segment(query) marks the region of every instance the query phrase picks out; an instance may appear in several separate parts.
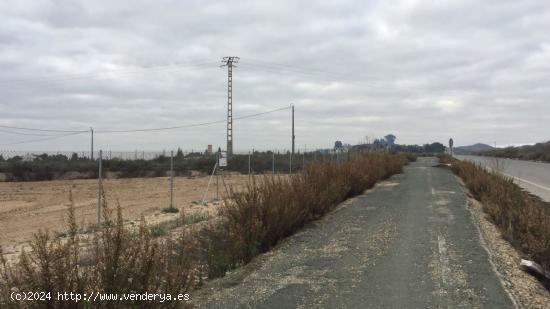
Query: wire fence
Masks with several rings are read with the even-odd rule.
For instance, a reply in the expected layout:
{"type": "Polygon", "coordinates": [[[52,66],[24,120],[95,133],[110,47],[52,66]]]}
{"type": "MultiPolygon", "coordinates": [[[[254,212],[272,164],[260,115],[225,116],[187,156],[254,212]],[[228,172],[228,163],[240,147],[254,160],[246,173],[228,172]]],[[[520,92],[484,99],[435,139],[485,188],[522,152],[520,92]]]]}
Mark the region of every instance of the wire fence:
{"type": "MultiPolygon", "coordinates": [[[[93,157],[91,151],[79,150],[69,151],[17,150],[4,150],[0,149],[0,156],[7,160],[18,157],[25,161],[32,161],[45,155],[50,156],[62,156],[68,159],[83,159],[98,158],[99,154],[99,150],[93,152],[93,157]]],[[[122,160],[154,160],[162,157],[166,157],[170,155],[170,150],[162,150],[158,151],[144,150],[125,151],[113,150],[103,150],[103,158],[109,160],[115,159],[122,160]]],[[[265,153],[286,154],[290,153],[290,149],[273,149],[265,150],[252,149],[246,150],[233,151],[235,155],[247,155],[250,153],[265,153]]],[[[181,153],[184,157],[210,156],[216,153],[215,151],[210,152],[206,150],[199,151],[191,150],[182,150],[181,153]]],[[[311,150],[304,149],[299,149],[294,152],[298,154],[305,153],[311,153],[315,152],[324,154],[331,153],[335,151],[328,149],[311,150]]]]}
{"type": "MultiPolygon", "coordinates": [[[[101,219],[100,215],[104,188],[103,180],[107,178],[167,177],[171,180],[163,185],[166,189],[166,195],[162,194],[158,196],[163,202],[166,198],[170,201],[165,206],[174,207],[174,186],[179,191],[178,200],[183,199],[185,194],[200,194],[198,201],[218,200],[221,196],[226,196],[227,190],[225,181],[234,182],[241,178],[232,178],[232,171],[244,176],[248,175],[251,182],[253,175],[265,174],[292,174],[304,169],[307,165],[319,160],[332,160],[339,162],[349,160],[353,154],[348,151],[304,151],[292,153],[287,150],[257,151],[238,151],[231,156],[227,167],[219,168],[216,153],[200,153],[188,151],[177,157],[177,151],[144,151],[124,152],[100,151],[94,156],[95,160],[71,160],[69,155],[81,153],[76,151],[54,152],[41,152],[50,155],[48,159],[43,160],[39,157],[33,156],[33,161],[29,161],[22,165],[16,164],[10,165],[21,170],[12,169],[11,173],[15,173],[24,178],[16,180],[48,180],[57,179],[63,173],[68,174],[78,172],[77,178],[97,179],[97,200],[94,204],[96,209],[96,219],[99,224],[101,219]],[[191,176],[198,171],[200,175],[209,176],[209,181],[204,177],[199,179],[195,191],[184,191],[183,196],[181,184],[186,177],[178,177],[178,182],[174,185],[174,176],[191,176]],[[127,158],[123,160],[114,160],[114,154],[127,158]],[[25,175],[30,175],[39,179],[24,179],[25,175]],[[64,160],[57,161],[55,156],[65,156],[64,160]],[[230,179],[222,177],[226,174],[230,179]],[[149,160],[142,158],[155,158],[149,160]]],[[[123,182],[109,183],[111,190],[115,189],[130,191],[133,182],[123,182]]],[[[146,190],[134,190],[131,195],[142,196],[144,200],[152,194],[146,190]]],[[[18,155],[34,155],[33,152],[6,151],[2,153],[9,153],[11,158],[18,155]]],[[[0,175],[6,172],[3,167],[8,162],[4,162],[0,167],[0,175]]],[[[84,152],[83,156],[90,156],[90,152],[84,152]]],[[[87,201],[86,207],[92,206],[87,201]]],[[[151,184],[158,183],[155,179],[151,184]]],[[[43,192],[39,194],[51,194],[43,192]]]]}
{"type": "MultiPolygon", "coordinates": [[[[217,152],[206,152],[182,151],[103,151],[95,153],[92,161],[90,152],[80,151],[49,152],[13,151],[0,151],[0,175],[3,181],[36,181],[77,178],[98,178],[98,157],[102,159],[104,172],[111,178],[160,177],[167,177],[171,161],[171,153],[173,153],[173,163],[172,168],[177,176],[186,176],[200,174],[209,174],[218,160],[217,152]]],[[[338,151],[328,150],[306,151],[297,151],[293,154],[288,149],[261,151],[254,150],[246,151],[240,151],[233,153],[225,170],[246,175],[273,173],[291,173],[302,169],[310,162],[322,159],[328,160],[341,161],[349,159],[350,152],[344,150],[338,151]]]]}

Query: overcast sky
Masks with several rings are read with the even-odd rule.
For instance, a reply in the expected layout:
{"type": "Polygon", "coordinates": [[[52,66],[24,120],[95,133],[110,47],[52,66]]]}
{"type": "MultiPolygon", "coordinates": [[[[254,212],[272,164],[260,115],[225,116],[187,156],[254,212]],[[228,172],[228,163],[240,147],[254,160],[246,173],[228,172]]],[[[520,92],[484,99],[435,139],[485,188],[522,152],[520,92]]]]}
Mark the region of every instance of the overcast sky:
{"type": "MultiPolygon", "coordinates": [[[[61,130],[117,130],[165,127],[223,120],[227,112],[227,70],[219,67],[222,56],[240,56],[240,63],[234,70],[234,118],[296,104],[296,147],[331,147],[336,139],[352,144],[393,133],[399,143],[411,144],[438,141],[445,143],[453,136],[456,146],[481,142],[502,145],[533,143],[550,139],[550,3],[546,1],[363,1],[171,1],[44,1],[1,1],[0,10],[0,125],[61,130]]],[[[208,126],[150,133],[96,134],[96,148],[119,150],[205,149],[207,144],[225,147],[225,123],[208,126]]],[[[285,110],[255,118],[234,120],[234,148],[239,151],[290,147],[290,110],[285,110]]],[[[0,149],[29,150],[84,150],[89,148],[89,133],[39,142],[6,145],[12,143],[48,138],[51,133],[0,128],[0,149]]]]}

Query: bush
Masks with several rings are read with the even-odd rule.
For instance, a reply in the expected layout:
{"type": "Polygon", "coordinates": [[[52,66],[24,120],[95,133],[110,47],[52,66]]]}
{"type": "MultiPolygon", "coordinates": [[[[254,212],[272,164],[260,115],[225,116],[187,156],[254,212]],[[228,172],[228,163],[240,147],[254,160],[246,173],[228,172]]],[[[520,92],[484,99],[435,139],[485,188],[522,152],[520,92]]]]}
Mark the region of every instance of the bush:
{"type": "MultiPolygon", "coordinates": [[[[142,293],[185,293],[199,286],[204,276],[215,277],[224,275],[226,271],[248,262],[256,255],[268,250],[283,238],[289,236],[306,224],[326,214],[346,198],[360,194],[378,181],[400,172],[406,161],[405,156],[372,153],[339,163],[323,161],[310,164],[302,172],[286,177],[264,177],[261,181],[250,183],[242,193],[231,190],[232,198],[224,201],[219,218],[194,228],[184,229],[180,232],[168,233],[178,227],[205,220],[205,215],[183,216],[174,220],[147,227],[143,218],[138,231],[132,231],[124,226],[120,206],[117,206],[116,216],[112,216],[107,204],[103,203],[103,226],[87,237],[79,236],[71,198],[71,206],[68,212],[68,230],[66,239],[52,238],[47,232],[39,232],[32,242],[32,250],[21,254],[16,264],[8,263],[0,250],[0,308],[17,308],[21,305],[10,301],[11,290],[51,292],[55,296],[57,292],[142,293]]],[[[53,308],[73,308],[168,307],[182,305],[174,303],[142,302],[64,302],[53,299],[46,302],[26,303],[30,306],[53,308]]]]}
{"type": "Polygon", "coordinates": [[[290,178],[274,177],[264,177],[260,183],[252,183],[242,192],[232,192],[233,200],[226,200],[221,210],[222,227],[210,232],[216,241],[210,244],[210,251],[207,253],[211,276],[217,276],[234,267],[248,262],[257,254],[267,251],[281,239],[292,234],[304,225],[324,215],[345,199],[360,194],[365,190],[372,187],[375,183],[401,171],[406,159],[402,156],[372,153],[338,164],[333,162],[323,161],[308,165],[302,173],[294,174],[290,178]]]}
{"type": "Polygon", "coordinates": [[[178,213],[179,211],[179,209],[174,207],[166,207],[161,210],[162,213],[178,213]]]}
{"type": "Polygon", "coordinates": [[[176,307],[182,304],[172,302],[138,301],[102,301],[92,302],[82,301],[78,302],[57,300],[57,292],[91,293],[174,293],[187,293],[196,283],[197,277],[192,268],[193,261],[187,235],[183,232],[176,238],[153,238],[143,219],[138,232],[132,232],[124,227],[120,207],[117,207],[117,216],[113,218],[105,203],[103,228],[86,240],[78,235],[73,206],[69,211],[69,230],[67,239],[51,238],[48,233],[40,231],[31,243],[32,250],[28,252],[23,251],[17,263],[11,265],[0,253],[0,308],[19,308],[21,303],[9,301],[11,290],[24,291],[42,291],[51,293],[51,299],[47,301],[25,303],[25,306],[49,308],[126,308],[134,306],[151,308],[158,307],[176,307]]]}
{"type": "Polygon", "coordinates": [[[464,180],[466,186],[477,200],[482,203],[483,209],[500,230],[504,238],[510,242],[514,247],[542,265],[547,269],[550,269],[550,223],[550,204],[546,203],[524,191],[514,183],[512,178],[506,177],[496,172],[488,172],[481,167],[470,162],[454,160],[452,164],[452,170],[464,180]]]}

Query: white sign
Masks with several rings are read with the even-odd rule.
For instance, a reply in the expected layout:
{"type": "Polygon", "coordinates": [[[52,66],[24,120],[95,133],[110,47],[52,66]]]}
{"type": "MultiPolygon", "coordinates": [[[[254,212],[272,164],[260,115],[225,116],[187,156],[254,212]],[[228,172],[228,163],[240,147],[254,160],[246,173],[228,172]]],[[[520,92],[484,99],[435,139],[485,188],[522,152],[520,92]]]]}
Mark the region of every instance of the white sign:
{"type": "Polygon", "coordinates": [[[227,165],[227,152],[225,151],[221,151],[219,154],[219,167],[226,167],[227,165]]]}

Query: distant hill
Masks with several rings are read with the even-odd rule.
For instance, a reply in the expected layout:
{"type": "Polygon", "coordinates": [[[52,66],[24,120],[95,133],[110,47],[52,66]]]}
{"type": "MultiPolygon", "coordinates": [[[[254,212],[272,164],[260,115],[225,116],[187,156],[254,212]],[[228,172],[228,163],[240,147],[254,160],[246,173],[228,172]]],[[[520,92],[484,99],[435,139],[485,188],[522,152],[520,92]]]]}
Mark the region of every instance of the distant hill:
{"type": "Polygon", "coordinates": [[[491,151],[495,148],[489,145],[480,143],[475,143],[477,144],[466,146],[454,147],[454,154],[460,155],[464,155],[473,154],[479,152],[491,151]]]}
{"type": "Polygon", "coordinates": [[[550,141],[542,143],[538,143],[534,145],[527,145],[516,147],[509,147],[496,149],[485,151],[480,152],[481,155],[493,156],[526,160],[550,162],[550,141]]]}

